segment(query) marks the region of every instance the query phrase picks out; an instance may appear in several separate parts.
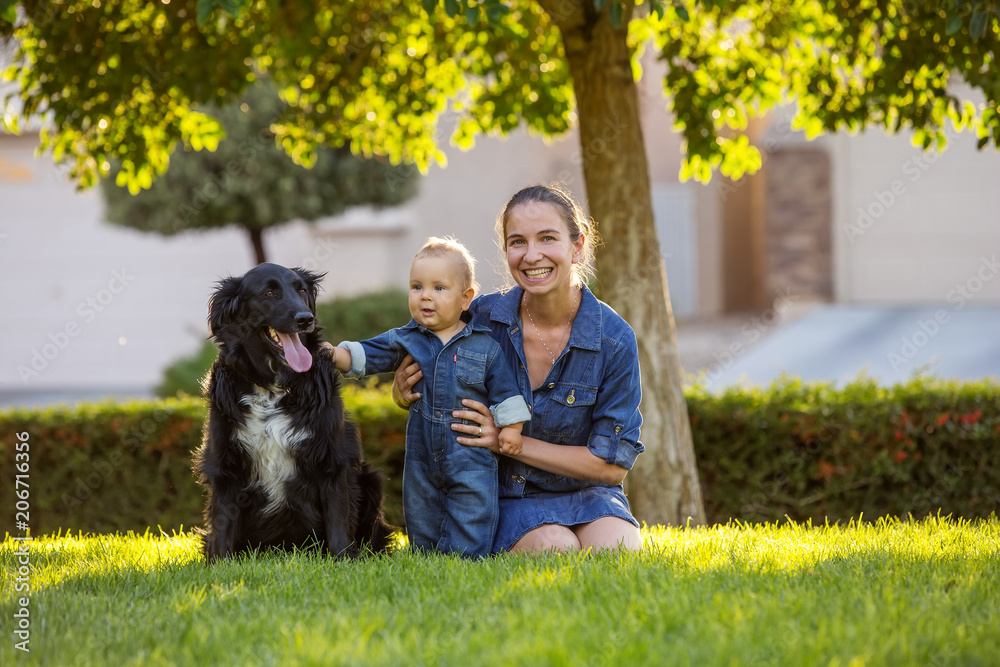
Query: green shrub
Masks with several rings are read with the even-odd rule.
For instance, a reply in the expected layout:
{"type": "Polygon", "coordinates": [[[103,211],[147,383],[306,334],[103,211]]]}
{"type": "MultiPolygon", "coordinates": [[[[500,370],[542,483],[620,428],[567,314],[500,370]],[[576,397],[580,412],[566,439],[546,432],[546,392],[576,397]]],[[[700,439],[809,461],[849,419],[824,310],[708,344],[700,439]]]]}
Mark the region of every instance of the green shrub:
{"type": "Polygon", "coordinates": [[[1000,507],[1000,388],[993,382],[959,383],[920,377],[886,389],[863,377],[838,390],[829,384],[806,384],[788,377],[763,390],[732,390],[715,397],[697,386],[687,392],[696,456],[709,521],[774,521],[788,517],[797,521],[844,521],[864,515],[867,520],[883,516],[924,516],[941,511],[966,518],[987,517],[1000,507]]]}
{"type": "Polygon", "coordinates": [[[392,288],[353,297],[338,298],[317,304],[317,317],[324,330],[324,338],[334,344],[346,340],[363,340],[388,330],[407,324],[411,318],[405,290],[392,288]]]}
{"type": "MultiPolygon", "coordinates": [[[[986,517],[1000,509],[1000,385],[984,382],[964,384],[921,378],[887,389],[863,378],[841,389],[787,379],[760,390],[730,390],[717,397],[696,386],[687,391],[696,454],[709,522],[736,520],[756,522],[790,519],[816,522],[912,515],[918,518],[939,512],[967,518],[986,517]]],[[[137,530],[160,525],[166,530],[200,524],[203,496],[191,470],[191,457],[200,442],[205,409],[202,399],[188,398],[146,402],[89,404],[36,411],[20,409],[0,411],[0,469],[13,478],[16,434],[29,433],[31,526],[36,535],[66,529],[102,532],[137,530]]],[[[402,527],[401,489],[406,413],[392,405],[387,388],[347,381],[342,392],[350,415],[361,427],[365,454],[386,476],[386,510],[389,521],[402,527]]],[[[15,506],[14,484],[0,484],[0,502],[9,509],[15,506]]],[[[7,511],[0,529],[15,533],[13,511],[7,511]]]]}
{"type": "MultiPolygon", "coordinates": [[[[117,404],[110,402],[37,410],[15,409],[0,412],[0,469],[13,480],[16,436],[27,432],[30,446],[30,524],[34,535],[66,530],[98,532],[143,531],[149,526],[160,526],[165,530],[200,525],[204,500],[203,492],[192,471],[192,455],[201,442],[205,405],[201,398],[187,398],[117,404]]],[[[344,382],[343,395],[348,411],[360,426],[366,455],[388,478],[385,483],[387,519],[396,525],[402,526],[401,475],[406,413],[394,406],[386,392],[355,382],[344,382]]],[[[15,534],[15,484],[0,484],[0,500],[6,508],[0,530],[15,534]]]]}
{"type": "MultiPolygon", "coordinates": [[[[398,289],[386,289],[380,291],[358,296],[337,298],[317,305],[317,318],[324,329],[324,338],[334,344],[347,340],[363,340],[393,328],[405,325],[410,319],[406,291],[398,289]]],[[[206,340],[197,352],[173,362],[164,372],[164,377],[154,392],[160,397],[201,396],[201,382],[217,357],[217,350],[212,340],[206,340]]]]}
{"type": "Polygon", "coordinates": [[[155,389],[155,395],[162,398],[173,397],[185,395],[201,396],[201,384],[218,355],[218,350],[212,340],[205,340],[199,350],[190,356],[183,357],[166,368],[162,381],[155,389]]]}

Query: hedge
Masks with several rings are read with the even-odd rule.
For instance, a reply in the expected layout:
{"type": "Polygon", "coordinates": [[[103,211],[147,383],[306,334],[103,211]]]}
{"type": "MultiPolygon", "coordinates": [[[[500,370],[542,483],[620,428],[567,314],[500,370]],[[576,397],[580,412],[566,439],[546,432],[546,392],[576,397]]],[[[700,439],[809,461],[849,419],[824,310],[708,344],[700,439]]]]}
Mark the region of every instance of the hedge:
{"type": "MultiPolygon", "coordinates": [[[[696,454],[709,522],[737,519],[752,522],[789,519],[815,522],[942,513],[971,518],[988,516],[1000,508],[1000,384],[985,382],[962,384],[919,377],[904,385],[883,388],[864,378],[842,388],[787,379],[760,390],[730,390],[716,397],[697,385],[686,390],[696,454]]],[[[0,500],[5,508],[0,530],[15,533],[15,449],[19,434],[27,433],[30,450],[30,524],[35,534],[63,531],[113,532],[160,527],[166,531],[200,525],[203,494],[191,471],[191,455],[200,443],[205,409],[201,398],[105,403],[35,410],[15,409],[0,412],[0,500]]],[[[386,474],[386,516],[401,527],[401,475],[406,414],[394,406],[385,390],[345,381],[344,402],[362,430],[366,455],[386,474]]]]}
{"type": "Polygon", "coordinates": [[[917,518],[939,512],[967,518],[986,517],[1000,509],[1000,385],[990,381],[959,383],[918,376],[904,384],[884,388],[864,376],[839,389],[829,384],[806,384],[793,378],[783,378],[766,389],[730,390],[717,397],[696,386],[687,392],[695,450],[708,517],[713,523],[735,518],[752,523],[789,519],[816,522],[912,515],[917,518]]]}
{"type": "MultiPolygon", "coordinates": [[[[148,401],[84,403],[74,407],[54,407],[41,410],[15,409],[0,411],[0,499],[4,510],[0,533],[23,534],[16,527],[15,450],[20,435],[28,434],[30,526],[34,535],[64,530],[92,532],[143,531],[149,526],[167,531],[201,525],[204,494],[192,471],[192,455],[201,442],[206,409],[202,398],[189,397],[148,401]]],[[[387,518],[396,525],[402,525],[401,476],[394,473],[402,469],[406,413],[395,407],[386,393],[355,382],[344,382],[344,398],[348,411],[361,427],[367,457],[389,477],[385,483],[387,518]]]]}

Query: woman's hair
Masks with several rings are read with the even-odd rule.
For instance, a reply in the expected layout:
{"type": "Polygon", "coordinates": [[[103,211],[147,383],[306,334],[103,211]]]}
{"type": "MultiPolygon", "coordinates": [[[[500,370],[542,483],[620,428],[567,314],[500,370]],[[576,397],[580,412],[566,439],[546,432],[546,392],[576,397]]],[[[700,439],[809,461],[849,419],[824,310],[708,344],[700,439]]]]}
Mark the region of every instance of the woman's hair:
{"type": "Polygon", "coordinates": [[[478,295],[480,288],[475,276],[475,266],[476,260],[465,246],[452,237],[429,237],[415,255],[414,259],[425,257],[452,255],[461,262],[465,289],[471,288],[478,295]]]}
{"type": "Polygon", "coordinates": [[[594,261],[596,245],[601,241],[595,223],[584,214],[582,209],[567,190],[559,186],[534,185],[520,190],[507,202],[496,222],[496,231],[499,237],[499,244],[502,254],[506,256],[506,234],[509,213],[518,206],[530,203],[545,203],[553,205],[567,226],[570,240],[575,243],[582,233],[585,240],[579,260],[574,266],[574,277],[577,282],[584,284],[590,281],[595,275],[594,261]]]}

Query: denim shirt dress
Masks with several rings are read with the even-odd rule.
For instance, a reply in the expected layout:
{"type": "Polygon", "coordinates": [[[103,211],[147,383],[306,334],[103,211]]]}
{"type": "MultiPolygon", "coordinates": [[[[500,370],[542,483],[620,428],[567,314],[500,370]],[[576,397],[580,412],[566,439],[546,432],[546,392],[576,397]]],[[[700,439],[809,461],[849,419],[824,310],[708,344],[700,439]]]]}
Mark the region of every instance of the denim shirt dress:
{"type": "Polygon", "coordinates": [[[424,372],[414,389],[422,395],[411,405],[407,424],[403,482],[404,513],[410,542],[416,548],[459,553],[470,558],[491,554],[498,518],[498,459],[489,449],[459,445],[455,439],[458,434],[449,427],[456,422],[452,411],[463,409],[461,399],[473,399],[489,406],[498,427],[528,421],[531,415],[519,387],[496,342],[491,338],[488,327],[469,323],[445,344],[431,331],[411,320],[409,324],[364,341],[339,344],[351,352],[352,368],[349,377],[394,371],[408,352],[424,372]]]}
{"type": "MultiPolygon", "coordinates": [[[[597,299],[586,287],[567,343],[541,386],[532,392],[524,353],[523,330],[519,314],[523,290],[519,286],[506,292],[483,295],[472,302],[473,324],[488,326],[521,390],[533,417],[523,428],[523,435],[558,445],[585,447],[605,461],[629,470],[644,448],[639,439],[642,418],[639,409],[641,393],[637,343],[633,329],[611,307],[597,299]]],[[[507,551],[529,531],[547,523],[568,526],[591,522],[605,516],[616,516],[639,526],[631,514],[621,484],[614,486],[551,473],[504,456],[499,456],[500,512],[494,552],[507,551]]]]}

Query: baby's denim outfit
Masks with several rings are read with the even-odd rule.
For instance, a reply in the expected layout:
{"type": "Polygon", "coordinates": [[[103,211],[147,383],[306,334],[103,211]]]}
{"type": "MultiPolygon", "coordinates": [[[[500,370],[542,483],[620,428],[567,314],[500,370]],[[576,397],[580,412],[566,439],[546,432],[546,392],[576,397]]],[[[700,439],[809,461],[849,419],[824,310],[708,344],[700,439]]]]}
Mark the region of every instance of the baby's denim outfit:
{"type": "Polygon", "coordinates": [[[454,410],[466,409],[461,403],[461,399],[472,399],[489,406],[498,428],[530,420],[530,412],[513,375],[486,326],[468,324],[445,344],[431,331],[411,320],[409,324],[364,341],[340,343],[352,356],[351,377],[394,371],[407,353],[411,354],[424,374],[413,390],[422,394],[410,407],[407,425],[403,486],[404,513],[410,542],[416,548],[459,553],[468,557],[481,557],[491,553],[498,520],[498,462],[489,449],[458,444],[455,437],[462,434],[451,430],[454,410]]]}

